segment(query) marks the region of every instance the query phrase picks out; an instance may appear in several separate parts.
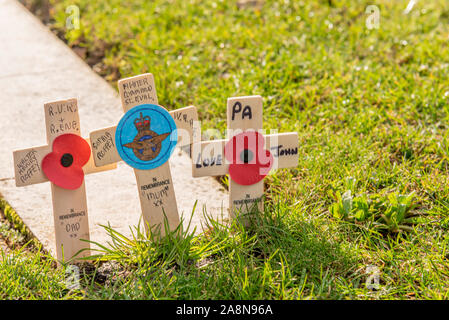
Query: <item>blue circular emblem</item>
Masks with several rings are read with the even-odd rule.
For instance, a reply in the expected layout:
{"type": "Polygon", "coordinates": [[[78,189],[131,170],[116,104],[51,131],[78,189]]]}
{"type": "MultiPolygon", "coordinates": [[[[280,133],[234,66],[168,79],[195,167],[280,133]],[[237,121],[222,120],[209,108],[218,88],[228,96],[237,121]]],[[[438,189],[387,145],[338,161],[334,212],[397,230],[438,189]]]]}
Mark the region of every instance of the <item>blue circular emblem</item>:
{"type": "Polygon", "coordinates": [[[132,108],[123,116],[118,125],[115,136],[117,150],[121,158],[129,165],[134,168],[142,170],[148,170],[156,168],[168,161],[177,143],[177,130],[175,122],[167,110],[161,106],[150,104],[143,104],[132,108]]]}

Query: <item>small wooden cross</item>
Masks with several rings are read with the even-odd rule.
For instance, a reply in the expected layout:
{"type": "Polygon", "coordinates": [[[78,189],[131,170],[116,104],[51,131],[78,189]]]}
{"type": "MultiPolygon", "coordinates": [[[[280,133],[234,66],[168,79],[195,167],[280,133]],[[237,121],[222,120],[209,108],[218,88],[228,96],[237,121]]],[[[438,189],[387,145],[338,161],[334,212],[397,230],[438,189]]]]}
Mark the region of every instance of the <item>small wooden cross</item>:
{"type": "Polygon", "coordinates": [[[256,132],[262,131],[263,117],[262,96],[245,96],[228,98],[227,107],[228,139],[211,140],[194,143],[192,149],[193,177],[214,176],[230,174],[229,185],[229,201],[230,214],[233,219],[237,214],[245,215],[256,205],[259,210],[263,211],[263,204],[264,184],[263,177],[268,173],[269,169],[296,167],[298,162],[298,132],[263,135],[258,136],[256,132]],[[261,166],[258,168],[258,160],[261,166]],[[263,144],[257,146],[258,142],[263,144]],[[266,150],[271,151],[266,154],[266,150]],[[262,159],[257,159],[258,155],[262,159]]]}
{"type": "MultiPolygon", "coordinates": [[[[126,118],[129,112],[146,105],[155,105],[156,109],[161,108],[163,113],[167,112],[163,107],[159,106],[153,75],[149,73],[119,80],[118,86],[123,108],[125,115],[117,126],[106,128],[92,132],[90,136],[94,160],[97,166],[102,166],[123,160],[134,167],[142,212],[146,230],[149,231],[148,226],[153,230],[159,229],[161,236],[165,234],[164,222],[167,218],[169,230],[173,230],[177,228],[180,222],[172,180],[169,162],[165,161],[155,168],[143,170],[132,165],[122,157],[127,157],[125,148],[121,148],[123,153],[119,154],[117,137],[121,139],[121,135],[116,132],[126,118]]],[[[159,152],[151,141],[155,141],[152,133],[153,127],[158,125],[157,121],[147,116],[144,110],[143,114],[138,112],[128,120],[133,120],[137,130],[141,129],[149,133],[136,138],[125,145],[126,148],[133,148],[134,154],[142,160],[136,159],[139,165],[145,166],[147,154],[150,159],[152,151],[149,146],[154,147],[154,152],[159,152]],[[144,140],[150,136],[151,140],[144,140]]],[[[178,137],[177,146],[191,145],[196,137],[195,130],[198,117],[196,108],[193,106],[181,108],[168,113],[174,120],[178,137]]],[[[157,132],[157,139],[161,140],[166,139],[167,132],[157,132]]],[[[129,157],[134,157],[131,153],[129,157]]]]}
{"type": "Polygon", "coordinates": [[[49,181],[56,181],[57,185],[51,182],[53,208],[56,242],[57,259],[61,261],[69,261],[80,249],[86,249],[77,258],[88,256],[90,247],[88,242],[79,241],[80,239],[89,240],[89,229],[84,174],[88,174],[113,169],[115,165],[96,167],[90,154],[90,140],[80,138],[80,123],[76,98],[48,103],[44,104],[47,138],[47,145],[21,150],[13,151],[16,186],[20,187],[49,181]],[[73,143],[81,143],[84,148],[84,157],[89,161],[82,166],[76,167],[77,157],[77,151],[73,143]],[[61,152],[62,148],[67,151],[61,152]]]}

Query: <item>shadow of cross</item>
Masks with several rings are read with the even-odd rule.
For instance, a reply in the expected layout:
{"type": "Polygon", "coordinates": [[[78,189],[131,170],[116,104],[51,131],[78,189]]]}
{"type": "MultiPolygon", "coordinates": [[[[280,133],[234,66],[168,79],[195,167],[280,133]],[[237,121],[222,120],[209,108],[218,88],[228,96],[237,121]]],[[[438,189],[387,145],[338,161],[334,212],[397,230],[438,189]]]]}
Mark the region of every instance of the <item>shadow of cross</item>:
{"type": "Polygon", "coordinates": [[[237,214],[244,215],[251,211],[255,205],[262,212],[263,206],[264,183],[263,179],[270,169],[296,167],[298,162],[298,136],[297,132],[277,134],[262,135],[263,117],[262,96],[246,96],[228,98],[227,103],[227,139],[223,139],[197,142],[193,143],[192,152],[193,165],[192,170],[194,177],[213,176],[230,174],[229,185],[229,199],[230,217],[235,218],[237,214]]]}
{"type": "MultiPolygon", "coordinates": [[[[143,170],[132,165],[136,178],[143,218],[147,232],[150,225],[152,231],[160,230],[161,235],[165,235],[165,218],[171,231],[176,229],[180,222],[172,180],[169,162],[165,161],[157,167],[143,170]]],[[[122,130],[117,136],[117,129],[128,114],[137,108],[153,105],[164,113],[168,111],[158,105],[158,101],[153,74],[147,73],[118,81],[119,92],[125,114],[118,126],[111,127],[91,132],[90,137],[92,142],[92,148],[95,164],[99,166],[118,162],[123,160],[129,164],[119,153],[120,142],[122,130]]],[[[196,130],[198,117],[196,107],[190,106],[168,112],[174,121],[178,138],[177,147],[189,145],[196,139],[196,130]]],[[[147,129],[151,130],[158,126],[158,122],[142,113],[138,113],[129,119],[134,120],[135,129],[138,130],[147,121],[147,129]]],[[[129,145],[140,145],[139,149],[140,153],[146,146],[140,141],[135,141],[128,143],[124,146],[130,148],[129,145]]],[[[166,132],[155,132],[160,135],[166,132]]],[[[141,159],[140,163],[149,160],[141,159]]]]}
{"type": "Polygon", "coordinates": [[[96,167],[91,156],[89,139],[80,138],[80,122],[76,98],[47,103],[44,105],[46,128],[47,145],[13,151],[16,187],[21,187],[51,181],[52,198],[57,256],[58,261],[69,261],[79,250],[86,249],[75,258],[77,259],[89,255],[89,242],[80,241],[79,239],[90,240],[84,175],[116,168],[115,164],[100,167],[96,167]],[[86,161],[81,164],[77,162],[82,156],[83,149],[86,161]]]}

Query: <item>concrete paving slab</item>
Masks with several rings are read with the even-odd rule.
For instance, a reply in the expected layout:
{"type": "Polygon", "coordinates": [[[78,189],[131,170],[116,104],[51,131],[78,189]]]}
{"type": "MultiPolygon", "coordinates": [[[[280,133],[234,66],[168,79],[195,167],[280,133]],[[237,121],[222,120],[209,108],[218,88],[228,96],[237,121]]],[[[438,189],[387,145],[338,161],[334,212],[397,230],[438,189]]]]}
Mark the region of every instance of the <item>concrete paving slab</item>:
{"type": "MultiPolygon", "coordinates": [[[[16,211],[31,230],[49,251],[55,254],[55,244],[50,184],[46,183],[19,188],[15,188],[12,151],[46,144],[43,106],[45,102],[77,97],[80,115],[82,136],[87,137],[92,130],[117,124],[122,114],[120,100],[116,91],[105,81],[91,70],[76,54],[54,35],[35,17],[15,0],[0,0],[0,41],[2,48],[0,55],[0,139],[0,192],[16,211]]],[[[109,223],[120,232],[130,236],[130,226],[137,225],[141,213],[135,178],[132,168],[120,162],[117,169],[86,176],[91,241],[106,243],[108,239],[106,233],[100,224],[105,225],[109,223]]],[[[204,205],[208,214],[218,218],[226,217],[228,210],[228,195],[221,185],[212,178],[191,178],[191,159],[184,153],[177,150],[170,161],[179,210],[186,217],[185,226],[189,220],[195,201],[199,202],[192,220],[192,226],[196,226],[200,231],[204,205]]]]}

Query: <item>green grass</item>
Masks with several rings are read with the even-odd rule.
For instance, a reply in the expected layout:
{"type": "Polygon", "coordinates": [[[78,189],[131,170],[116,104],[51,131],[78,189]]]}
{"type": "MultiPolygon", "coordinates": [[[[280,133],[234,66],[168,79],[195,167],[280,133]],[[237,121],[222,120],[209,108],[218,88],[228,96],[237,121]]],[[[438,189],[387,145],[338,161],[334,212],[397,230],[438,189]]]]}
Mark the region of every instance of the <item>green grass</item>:
{"type": "MultiPolygon", "coordinates": [[[[170,109],[193,105],[198,107],[203,130],[215,127],[224,133],[226,98],[233,96],[259,94],[264,97],[264,128],[283,132],[297,131],[299,135],[299,162],[296,168],[278,171],[267,179],[266,210],[250,228],[216,226],[205,236],[168,237],[159,245],[146,242],[136,233],[136,239],[123,240],[104,252],[103,260],[117,261],[120,265],[113,281],[99,282],[91,273],[83,277],[83,290],[75,294],[87,298],[113,298],[334,299],[445,299],[449,297],[448,230],[449,224],[448,141],[449,61],[449,4],[445,1],[420,1],[409,15],[402,14],[409,1],[375,1],[381,13],[379,29],[369,30],[365,24],[367,7],[372,1],[318,1],[264,1],[262,8],[237,8],[236,1],[185,0],[127,1],[68,1],[52,1],[52,28],[65,36],[70,46],[87,49],[86,59],[91,62],[105,54],[93,67],[114,84],[117,78],[149,72],[154,73],[160,103],[170,109]],[[77,4],[81,11],[81,30],[65,30],[66,6],[77,4]],[[380,290],[369,290],[365,284],[370,264],[380,270],[380,290]]],[[[47,286],[49,297],[67,298],[54,283],[47,286]]],[[[31,269],[45,267],[34,257],[18,264],[31,269]]],[[[27,287],[35,297],[42,288],[27,287]]],[[[0,276],[9,261],[0,262],[0,276]]],[[[57,277],[59,270],[49,271],[57,277]]]]}

